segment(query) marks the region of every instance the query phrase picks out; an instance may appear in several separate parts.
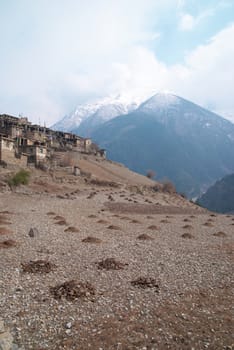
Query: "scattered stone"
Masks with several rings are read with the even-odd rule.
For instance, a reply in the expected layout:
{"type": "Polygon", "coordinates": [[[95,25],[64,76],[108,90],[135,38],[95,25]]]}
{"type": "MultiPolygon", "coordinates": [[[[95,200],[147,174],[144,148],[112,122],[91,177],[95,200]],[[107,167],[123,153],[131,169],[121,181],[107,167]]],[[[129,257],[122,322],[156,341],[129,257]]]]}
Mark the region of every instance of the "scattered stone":
{"type": "Polygon", "coordinates": [[[59,300],[63,298],[67,299],[69,301],[73,301],[80,298],[88,299],[92,298],[95,294],[95,290],[93,286],[88,282],[84,282],[72,280],[70,280],[58,285],[54,287],[51,287],[50,290],[51,293],[55,299],[59,300]]]}
{"type": "Polygon", "coordinates": [[[98,265],[98,269],[115,270],[119,270],[124,269],[124,267],[128,265],[127,263],[123,263],[118,261],[114,258],[107,258],[101,261],[96,263],[98,265]]]}
{"type": "Polygon", "coordinates": [[[34,237],[39,235],[39,232],[37,228],[31,228],[29,231],[28,235],[30,236],[28,237],[34,238],[34,237]]]}
{"type": "Polygon", "coordinates": [[[27,263],[23,263],[21,264],[23,272],[28,273],[40,273],[42,274],[51,272],[56,266],[48,261],[42,260],[38,260],[36,261],[31,261],[27,263]]]}

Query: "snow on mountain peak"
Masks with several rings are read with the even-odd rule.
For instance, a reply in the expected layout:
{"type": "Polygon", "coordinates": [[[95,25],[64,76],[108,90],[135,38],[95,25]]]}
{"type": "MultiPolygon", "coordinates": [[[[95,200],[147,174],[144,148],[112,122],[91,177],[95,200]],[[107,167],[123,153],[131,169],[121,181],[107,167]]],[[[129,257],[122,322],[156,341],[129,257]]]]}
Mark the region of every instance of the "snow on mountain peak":
{"type": "Polygon", "coordinates": [[[168,92],[164,91],[156,94],[149,99],[140,106],[140,110],[145,112],[153,110],[164,109],[170,106],[177,106],[181,103],[181,99],[177,96],[168,92]]]}
{"type": "Polygon", "coordinates": [[[126,114],[131,111],[137,108],[139,104],[138,102],[129,102],[128,96],[122,95],[115,96],[109,96],[102,99],[97,100],[92,103],[87,103],[78,105],[74,111],[52,126],[54,129],[66,131],[70,131],[78,128],[80,124],[88,118],[95,115],[99,119],[106,121],[111,119],[117,116],[122,114],[126,114]]]}

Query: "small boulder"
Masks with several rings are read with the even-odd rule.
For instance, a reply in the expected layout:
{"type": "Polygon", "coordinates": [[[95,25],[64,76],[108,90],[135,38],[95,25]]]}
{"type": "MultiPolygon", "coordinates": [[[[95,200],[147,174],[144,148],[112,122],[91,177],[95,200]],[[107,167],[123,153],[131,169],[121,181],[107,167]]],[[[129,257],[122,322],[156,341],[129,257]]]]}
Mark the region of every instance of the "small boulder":
{"type": "Polygon", "coordinates": [[[29,231],[28,235],[30,236],[28,237],[34,238],[34,237],[39,235],[39,232],[37,228],[31,228],[29,231]]]}

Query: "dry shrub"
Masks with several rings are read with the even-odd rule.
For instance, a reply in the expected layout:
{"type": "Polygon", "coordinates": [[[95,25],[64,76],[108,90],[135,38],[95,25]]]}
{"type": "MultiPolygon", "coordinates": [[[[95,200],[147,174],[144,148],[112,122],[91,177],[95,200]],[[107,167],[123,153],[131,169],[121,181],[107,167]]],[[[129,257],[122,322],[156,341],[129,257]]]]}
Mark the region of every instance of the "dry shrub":
{"type": "Polygon", "coordinates": [[[152,240],[154,239],[150,236],[146,234],[142,234],[138,236],[137,239],[142,240],[152,240]]]}
{"type": "Polygon", "coordinates": [[[182,221],[186,222],[190,222],[192,221],[187,218],[186,218],[182,221]]]}
{"type": "Polygon", "coordinates": [[[64,220],[66,219],[62,216],[57,215],[57,216],[54,217],[54,220],[64,220]]]}
{"type": "Polygon", "coordinates": [[[159,230],[159,228],[155,225],[150,225],[149,227],[148,225],[148,229],[153,230],[159,230]]]}
{"type": "Polygon", "coordinates": [[[156,174],[157,173],[153,170],[148,170],[146,174],[146,177],[150,179],[151,179],[155,178],[156,174]]]}
{"type": "Polygon", "coordinates": [[[90,179],[89,182],[91,184],[99,186],[106,187],[119,188],[121,185],[115,182],[111,181],[102,180],[96,179],[90,179]]]}
{"type": "Polygon", "coordinates": [[[181,228],[186,229],[191,229],[194,228],[190,225],[185,225],[181,228]]]}
{"type": "Polygon", "coordinates": [[[217,217],[217,215],[215,214],[210,214],[211,217],[217,217]]]}
{"type": "Polygon", "coordinates": [[[10,230],[9,229],[4,227],[0,227],[0,235],[4,235],[11,234],[14,232],[10,230]]]}
{"type": "Polygon", "coordinates": [[[103,260],[100,260],[102,261],[96,263],[98,267],[98,269],[115,270],[120,270],[124,269],[124,267],[128,265],[127,263],[123,263],[118,261],[114,258],[107,258],[103,260]]]}
{"type": "Polygon", "coordinates": [[[92,214],[87,217],[89,218],[97,218],[97,216],[92,214]]]}
{"type": "Polygon", "coordinates": [[[155,288],[158,293],[159,289],[159,285],[154,278],[148,277],[140,277],[135,280],[131,281],[131,283],[132,285],[143,289],[150,288],[155,288]]]}
{"type": "Polygon", "coordinates": [[[140,224],[142,223],[138,220],[134,219],[131,221],[131,223],[140,224]]]}
{"type": "Polygon", "coordinates": [[[169,193],[171,194],[176,193],[176,189],[173,183],[169,181],[167,181],[167,180],[163,182],[162,191],[162,192],[169,193]]]}
{"type": "Polygon", "coordinates": [[[70,226],[64,230],[64,232],[77,233],[79,232],[79,229],[73,226],[70,226]]]}
{"type": "Polygon", "coordinates": [[[228,235],[224,232],[220,231],[218,232],[213,234],[214,236],[219,237],[225,237],[228,235]]]}
{"type": "Polygon", "coordinates": [[[213,224],[209,222],[207,222],[203,224],[203,226],[212,227],[213,227],[213,224]]]}
{"type": "Polygon", "coordinates": [[[120,230],[122,229],[118,226],[114,225],[111,225],[107,227],[108,229],[115,230],[120,230]]]}
{"type": "Polygon", "coordinates": [[[50,287],[50,291],[52,295],[55,299],[59,300],[63,298],[67,299],[69,301],[73,301],[80,298],[88,299],[92,298],[95,294],[95,288],[88,282],[84,282],[72,280],[65,282],[54,287],[50,287]]]}
{"type": "Polygon", "coordinates": [[[90,243],[99,244],[103,241],[100,239],[95,237],[89,236],[85,238],[81,241],[84,243],[90,243]]]}
{"type": "Polygon", "coordinates": [[[56,215],[56,213],[52,211],[46,213],[48,214],[46,215],[51,216],[56,215]]]}
{"type": "Polygon", "coordinates": [[[101,219],[96,222],[102,224],[107,224],[108,222],[108,221],[101,219]]]}
{"type": "Polygon", "coordinates": [[[163,219],[159,222],[164,223],[169,223],[171,222],[165,219],[163,219]]]}
{"type": "Polygon", "coordinates": [[[1,242],[0,243],[0,248],[9,248],[17,246],[17,242],[13,240],[6,240],[1,242]]]}
{"type": "Polygon", "coordinates": [[[194,237],[191,233],[185,233],[181,235],[182,238],[191,239],[194,237]]]}
{"type": "Polygon", "coordinates": [[[61,220],[56,222],[55,223],[55,224],[63,226],[66,226],[67,224],[66,220],[61,220]]]}
{"type": "Polygon", "coordinates": [[[40,273],[42,274],[51,272],[56,266],[48,261],[44,260],[38,260],[36,261],[30,261],[27,263],[23,263],[21,264],[23,272],[28,273],[40,273]]]}

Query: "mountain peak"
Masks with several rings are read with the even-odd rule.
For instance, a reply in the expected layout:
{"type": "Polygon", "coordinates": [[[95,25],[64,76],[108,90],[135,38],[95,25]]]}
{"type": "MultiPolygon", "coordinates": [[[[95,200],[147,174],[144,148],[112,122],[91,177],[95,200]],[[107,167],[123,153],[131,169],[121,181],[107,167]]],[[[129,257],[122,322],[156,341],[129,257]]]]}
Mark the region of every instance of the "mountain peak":
{"type": "Polygon", "coordinates": [[[158,109],[164,109],[169,107],[170,106],[178,106],[181,102],[182,99],[179,97],[171,93],[164,91],[165,92],[161,92],[154,95],[146,101],[140,106],[140,110],[142,111],[146,111],[158,109]]]}

